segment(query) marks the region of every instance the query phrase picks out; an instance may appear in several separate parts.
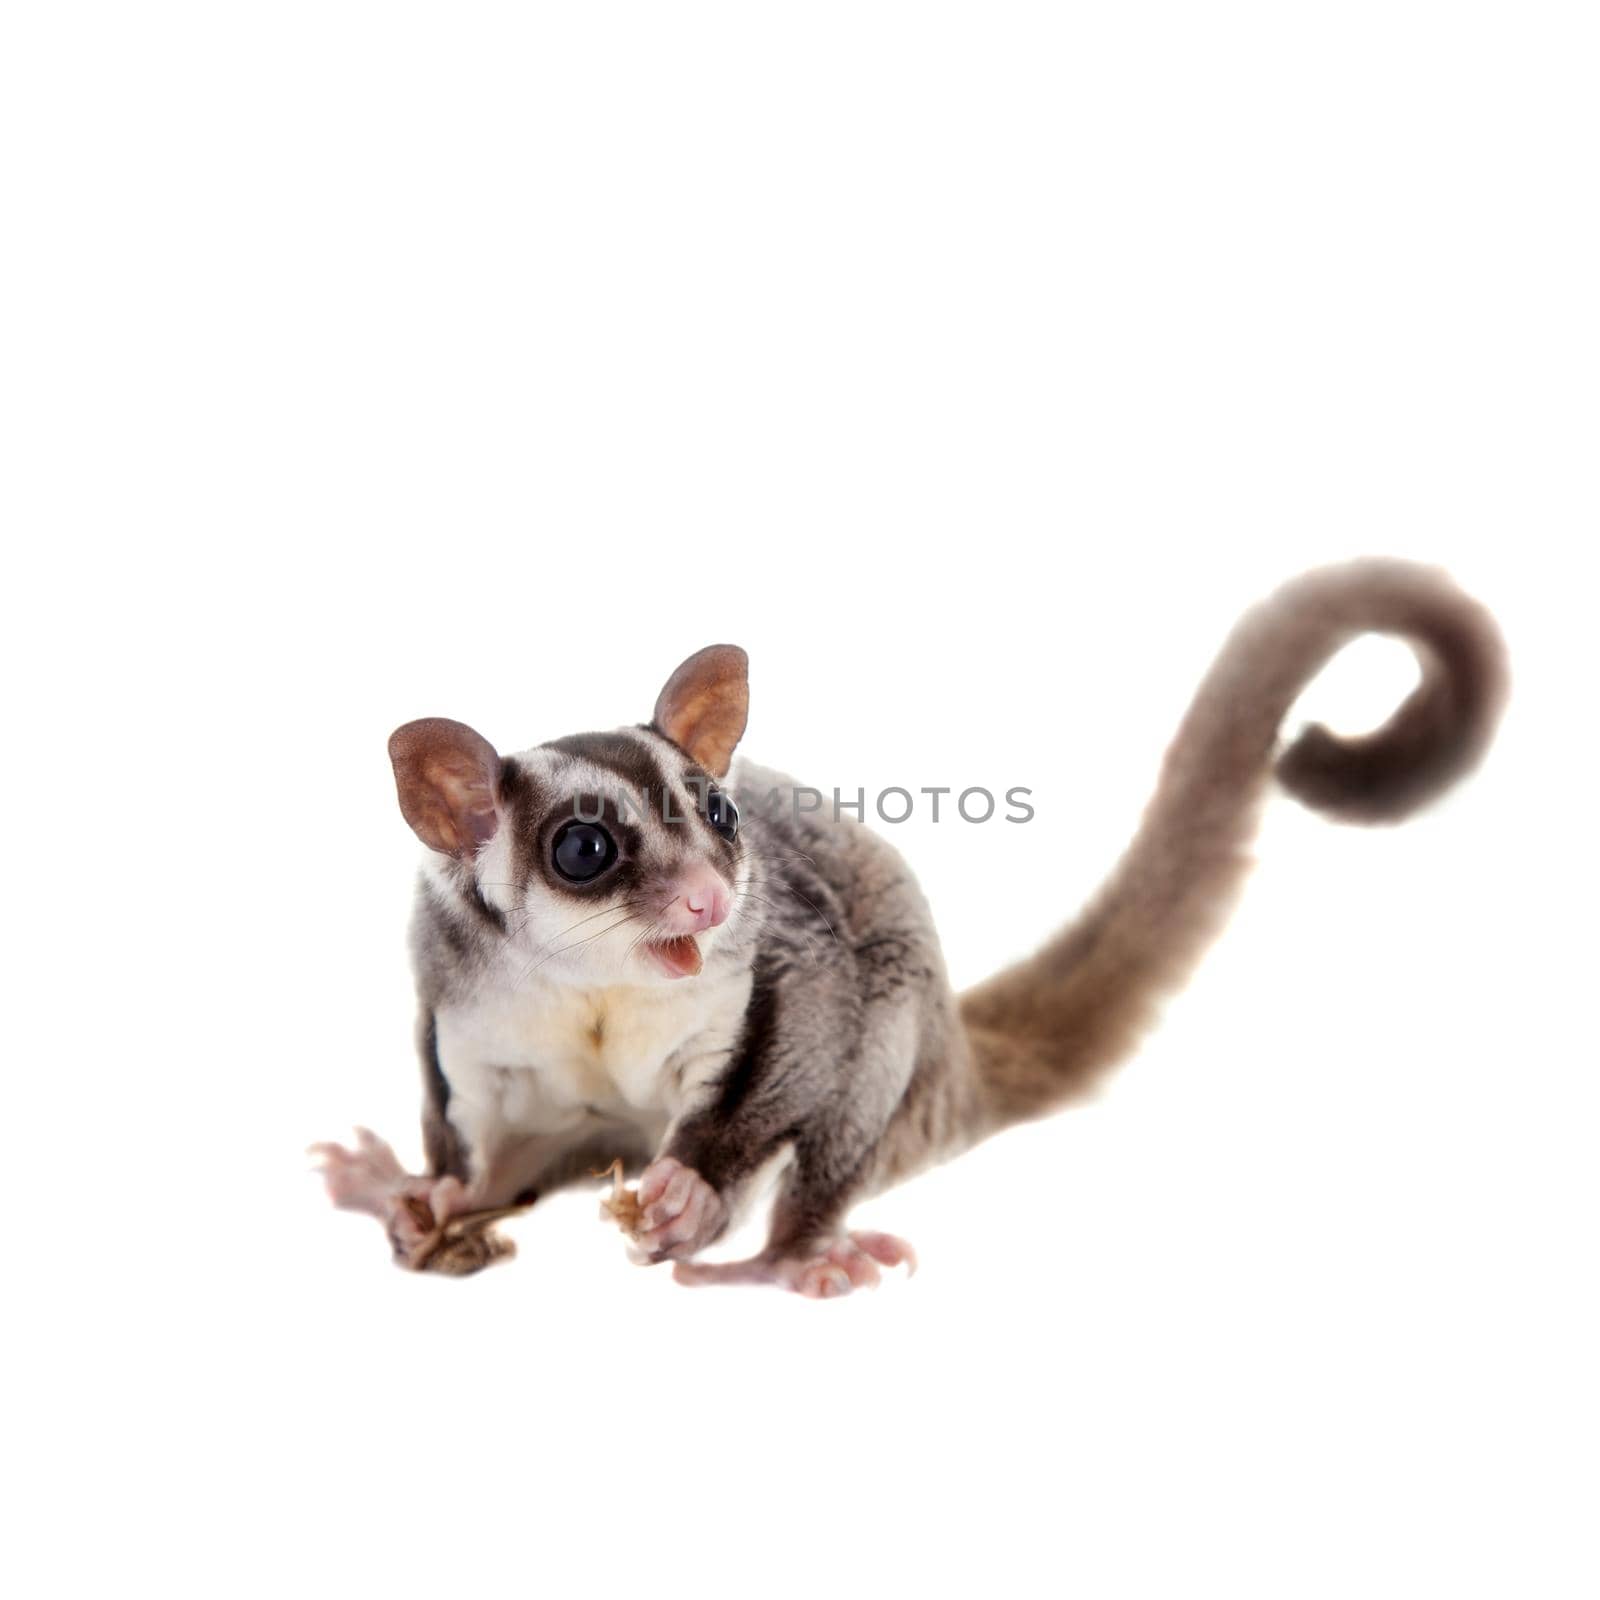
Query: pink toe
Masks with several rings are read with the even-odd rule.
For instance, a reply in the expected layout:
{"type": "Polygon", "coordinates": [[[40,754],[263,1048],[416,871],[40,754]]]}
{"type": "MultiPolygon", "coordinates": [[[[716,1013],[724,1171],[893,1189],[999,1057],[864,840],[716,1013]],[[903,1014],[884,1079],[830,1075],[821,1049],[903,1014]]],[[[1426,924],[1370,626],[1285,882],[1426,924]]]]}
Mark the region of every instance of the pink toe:
{"type": "Polygon", "coordinates": [[[911,1274],[916,1273],[917,1261],[915,1252],[910,1244],[894,1236],[879,1232],[856,1232],[850,1236],[855,1245],[882,1266],[893,1268],[903,1264],[907,1265],[911,1274]]]}
{"type": "Polygon", "coordinates": [[[853,1245],[847,1243],[830,1249],[829,1256],[847,1275],[853,1287],[876,1287],[881,1280],[879,1269],[871,1257],[853,1245]]]}
{"type": "Polygon", "coordinates": [[[642,1176],[638,1189],[638,1197],[640,1205],[649,1205],[661,1197],[676,1174],[685,1169],[674,1158],[662,1157],[651,1165],[642,1176]]]}
{"type": "Polygon", "coordinates": [[[815,1266],[809,1268],[802,1274],[798,1287],[801,1294],[808,1297],[823,1298],[838,1297],[848,1293],[851,1286],[850,1279],[843,1269],[827,1263],[819,1269],[815,1266]]]}
{"type": "Polygon", "coordinates": [[[676,1216],[687,1208],[698,1182],[697,1176],[690,1168],[680,1168],[670,1179],[654,1210],[664,1217],[676,1216]]]}

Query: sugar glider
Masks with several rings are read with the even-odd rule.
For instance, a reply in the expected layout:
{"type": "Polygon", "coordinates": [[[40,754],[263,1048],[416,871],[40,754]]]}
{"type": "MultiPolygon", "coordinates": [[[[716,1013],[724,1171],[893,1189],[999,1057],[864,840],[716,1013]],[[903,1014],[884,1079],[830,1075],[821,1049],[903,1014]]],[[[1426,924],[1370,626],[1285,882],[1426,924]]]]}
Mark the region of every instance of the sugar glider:
{"type": "Polygon", "coordinates": [[[401,813],[425,845],[412,932],[427,1174],[406,1174],[387,1145],[363,1130],[356,1148],[314,1146],[335,1203],[380,1217],[400,1263],[442,1265],[469,1271],[509,1249],[491,1230],[450,1226],[516,1206],[620,1160],[641,1179],[628,1201],[634,1252],[689,1284],[768,1282],[817,1298],[844,1294],[912,1257],[901,1239],[848,1227],[855,1202],[1016,1122],[1051,1111],[1128,1053],[1220,927],[1239,889],[1269,779],[1334,820],[1384,824],[1410,815],[1469,771],[1485,753],[1506,694],[1505,650],[1491,616],[1436,569],[1371,559],[1303,575],[1245,614],[1202,683],[1166,756],[1156,791],[1125,854],[1088,907],[1035,955],[958,997],[950,989],[929,909],[898,851],[855,817],[770,804],[790,780],[733,758],[747,721],[747,656],[732,644],[702,648],[669,676],[647,725],[565,737],[504,757],[467,725],[435,717],[406,724],[389,741],[401,813]],[[1296,698],[1337,649],[1365,631],[1399,636],[1418,654],[1421,682],[1382,728],[1354,739],[1311,725],[1278,753],[1279,729],[1296,698]],[[702,1260],[754,1193],[776,1187],[762,1251],[734,1262],[702,1260]]]}

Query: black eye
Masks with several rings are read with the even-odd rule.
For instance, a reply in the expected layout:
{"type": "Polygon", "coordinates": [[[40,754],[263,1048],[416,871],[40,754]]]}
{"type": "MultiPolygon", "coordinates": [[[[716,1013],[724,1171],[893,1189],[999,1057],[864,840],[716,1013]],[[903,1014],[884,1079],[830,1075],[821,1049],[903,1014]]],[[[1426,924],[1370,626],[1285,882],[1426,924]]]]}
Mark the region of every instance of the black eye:
{"type": "Polygon", "coordinates": [[[574,882],[585,882],[596,878],[616,860],[616,845],[607,831],[598,825],[572,820],[561,827],[555,838],[552,853],[555,869],[563,877],[574,882]]]}
{"type": "Polygon", "coordinates": [[[738,809],[731,797],[714,788],[709,790],[706,803],[706,816],[712,827],[727,840],[733,840],[737,835],[739,823],[738,809]]]}

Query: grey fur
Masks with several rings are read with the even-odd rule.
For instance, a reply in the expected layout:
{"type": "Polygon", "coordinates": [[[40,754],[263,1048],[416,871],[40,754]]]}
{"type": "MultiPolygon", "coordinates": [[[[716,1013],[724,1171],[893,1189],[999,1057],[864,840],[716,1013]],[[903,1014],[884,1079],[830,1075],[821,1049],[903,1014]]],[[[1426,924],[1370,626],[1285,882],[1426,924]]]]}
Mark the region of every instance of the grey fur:
{"type": "MultiPolygon", "coordinates": [[[[1282,717],[1302,687],[1340,645],[1368,628],[1400,634],[1419,650],[1424,683],[1381,731],[1356,741],[1312,729],[1276,766],[1295,795],[1343,821],[1394,821],[1442,791],[1483,756],[1505,697],[1505,653],[1490,617],[1439,573],[1401,563],[1366,562],[1306,575],[1247,615],[1206,680],[1168,756],[1161,784],[1129,854],[1082,917],[1038,953],[956,1001],[926,902],[895,848],[854,818],[766,803],[791,780],[752,765],[736,766],[727,783],[745,819],[736,841],[720,837],[702,810],[709,772],[668,728],[720,773],[745,717],[744,655],[732,646],[710,647],[678,669],[650,727],[563,739],[500,763],[494,784],[503,842],[480,846],[492,750],[469,729],[436,718],[396,732],[403,809],[433,845],[413,920],[430,1174],[469,1183],[475,1204],[492,1208],[558,1186],[608,1162],[682,1164],[710,1188],[703,1227],[653,1254],[689,1258],[725,1230],[761,1173],[782,1170],[765,1260],[793,1261],[839,1240],[850,1204],[1012,1122],[1050,1109],[1132,1048],[1162,996],[1186,977],[1238,892],[1282,717]],[[547,1003],[572,1007],[634,981],[619,967],[589,976],[578,948],[636,921],[648,935],[656,893],[694,862],[709,863],[735,889],[731,912],[687,990],[691,1019],[663,1048],[660,1094],[601,1083],[596,1100],[502,1127],[492,1109],[547,1074],[536,1047],[486,1062],[474,1055],[473,1019],[496,1006],[539,1005],[518,992],[530,908],[569,904],[574,919],[536,949],[529,972],[554,959],[573,967],[547,1003]],[[550,839],[578,793],[626,783],[647,803],[613,879],[594,889],[562,883],[549,864],[550,839]],[[650,803],[666,795],[683,821],[668,826],[650,803]],[[456,1097],[470,1079],[472,1116],[456,1097]],[[490,859],[514,881],[490,881],[490,859]]],[[[595,1051],[606,1042],[607,1004],[631,1014],[628,1000],[595,1001],[595,1051]]]]}

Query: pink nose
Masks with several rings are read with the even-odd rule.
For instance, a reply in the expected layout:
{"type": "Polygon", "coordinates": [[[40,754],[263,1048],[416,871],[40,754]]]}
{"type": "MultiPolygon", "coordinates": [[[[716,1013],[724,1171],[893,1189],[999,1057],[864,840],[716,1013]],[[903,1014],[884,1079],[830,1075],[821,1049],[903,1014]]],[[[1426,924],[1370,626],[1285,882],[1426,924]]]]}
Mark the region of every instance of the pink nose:
{"type": "Polygon", "coordinates": [[[696,868],[685,874],[679,885],[679,892],[675,909],[684,914],[691,925],[689,931],[698,932],[718,926],[726,920],[730,906],[730,897],[727,887],[719,875],[709,868],[696,868]]]}

